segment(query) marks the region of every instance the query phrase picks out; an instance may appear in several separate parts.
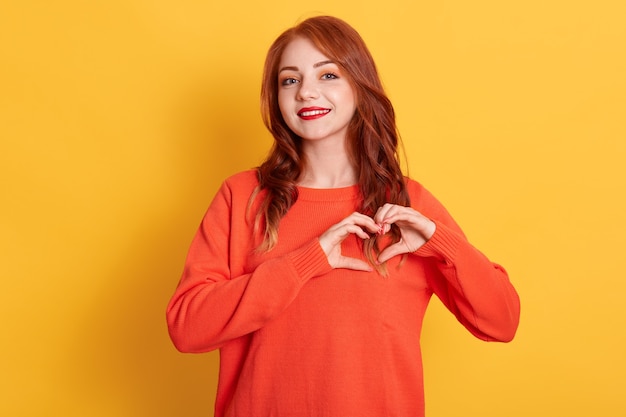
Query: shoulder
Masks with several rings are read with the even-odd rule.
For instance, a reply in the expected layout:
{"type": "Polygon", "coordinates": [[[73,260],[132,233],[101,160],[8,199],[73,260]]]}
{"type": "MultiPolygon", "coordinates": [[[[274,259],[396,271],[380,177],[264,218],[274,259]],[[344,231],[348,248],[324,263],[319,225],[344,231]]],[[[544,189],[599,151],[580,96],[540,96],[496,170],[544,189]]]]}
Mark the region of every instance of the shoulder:
{"type": "Polygon", "coordinates": [[[420,182],[405,176],[405,182],[410,199],[413,206],[417,205],[421,205],[436,199],[420,182]]]}
{"type": "Polygon", "coordinates": [[[235,195],[244,195],[249,197],[250,195],[259,184],[256,169],[249,169],[251,170],[242,171],[232,175],[225,180],[222,185],[223,191],[228,190],[229,193],[235,195]]]}
{"type": "Polygon", "coordinates": [[[216,194],[211,204],[212,206],[217,205],[224,205],[228,206],[237,205],[241,203],[246,204],[250,197],[254,192],[258,184],[255,168],[245,171],[239,172],[228,177],[223,181],[216,194]]]}
{"type": "Polygon", "coordinates": [[[245,186],[249,186],[256,187],[258,184],[257,169],[251,169],[242,171],[232,175],[223,182],[227,185],[245,186]]]}
{"type": "Polygon", "coordinates": [[[448,221],[451,220],[450,216],[447,210],[439,200],[423,185],[417,181],[409,178],[405,178],[406,185],[409,195],[412,207],[430,218],[448,221]]]}

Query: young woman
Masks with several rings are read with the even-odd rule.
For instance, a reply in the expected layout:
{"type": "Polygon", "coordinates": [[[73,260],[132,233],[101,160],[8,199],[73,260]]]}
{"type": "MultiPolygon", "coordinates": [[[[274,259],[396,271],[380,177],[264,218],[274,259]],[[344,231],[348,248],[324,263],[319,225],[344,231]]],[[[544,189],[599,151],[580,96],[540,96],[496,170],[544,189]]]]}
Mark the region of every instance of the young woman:
{"type": "Polygon", "coordinates": [[[183,352],[204,352],[220,348],[220,367],[215,416],[243,417],[296,416],[424,416],[420,336],[422,321],[429,299],[435,293],[464,326],[480,340],[510,342],[516,331],[519,318],[519,299],[503,268],[493,263],[469,243],[447,211],[422,185],[403,176],[397,157],[398,138],[393,109],[384,92],[373,60],[359,34],[345,22],[331,17],[313,17],[279,35],[267,54],[261,94],[263,119],[276,140],[266,160],[259,168],[240,173],[226,180],[212,202],[191,245],[182,277],[166,311],[172,342],[183,352]]]}

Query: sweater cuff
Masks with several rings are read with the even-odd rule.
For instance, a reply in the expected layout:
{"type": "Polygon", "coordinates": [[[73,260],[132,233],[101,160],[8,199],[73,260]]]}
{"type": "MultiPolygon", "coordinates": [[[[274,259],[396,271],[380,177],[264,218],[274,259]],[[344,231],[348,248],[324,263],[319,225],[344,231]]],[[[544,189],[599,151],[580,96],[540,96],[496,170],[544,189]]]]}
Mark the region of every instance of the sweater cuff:
{"type": "Polygon", "coordinates": [[[288,255],[291,262],[294,267],[301,282],[305,282],[314,277],[330,272],[332,268],[329,263],[326,255],[320,245],[318,240],[314,238],[314,240],[293,252],[288,255]]]}
{"type": "Polygon", "coordinates": [[[435,221],[436,225],[436,228],[435,232],[428,242],[427,242],[416,251],[413,254],[424,257],[433,257],[445,261],[451,261],[455,258],[461,237],[442,223],[435,221]]]}

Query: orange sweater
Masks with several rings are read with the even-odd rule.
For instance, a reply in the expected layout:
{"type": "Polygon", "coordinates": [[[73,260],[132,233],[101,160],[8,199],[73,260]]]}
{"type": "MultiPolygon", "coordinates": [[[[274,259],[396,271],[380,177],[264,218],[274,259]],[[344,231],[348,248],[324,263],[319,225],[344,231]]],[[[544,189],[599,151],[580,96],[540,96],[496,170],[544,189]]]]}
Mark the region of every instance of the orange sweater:
{"type": "MultiPolygon", "coordinates": [[[[183,352],[204,352],[220,348],[219,383],[215,407],[215,417],[249,417],[424,416],[424,407],[420,335],[423,317],[430,297],[434,292],[466,328],[479,339],[507,342],[513,338],[519,319],[519,299],[504,270],[491,262],[467,241],[459,228],[441,204],[417,182],[408,179],[408,187],[413,207],[436,222],[436,232],[428,242],[399,265],[400,257],[388,261],[388,277],[375,273],[330,268],[317,239],[327,228],[343,219],[358,207],[358,190],[356,186],[337,189],[299,189],[299,198],[281,222],[277,247],[267,253],[254,252],[259,236],[253,236],[253,220],[247,210],[250,195],[257,183],[255,171],[246,171],[229,178],[223,185],[212,202],[191,245],[181,280],[168,306],[167,317],[170,334],[175,346],[183,352]]],[[[362,257],[357,237],[351,237],[342,243],[343,254],[362,257]]]]}

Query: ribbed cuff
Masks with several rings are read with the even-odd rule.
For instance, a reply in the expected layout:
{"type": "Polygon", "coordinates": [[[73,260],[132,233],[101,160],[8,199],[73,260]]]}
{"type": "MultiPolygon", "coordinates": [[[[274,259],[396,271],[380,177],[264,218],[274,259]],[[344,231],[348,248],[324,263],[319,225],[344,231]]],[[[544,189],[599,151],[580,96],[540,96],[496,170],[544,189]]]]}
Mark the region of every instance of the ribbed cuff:
{"type": "Polygon", "coordinates": [[[436,230],[430,240],[416,251],[414,253],[415,255],[425,257],[435,257],[442,260],[452,260],[455,258],[461,237],[442,223],[435,221],[436,225],[436,230]]]}
{"type": "Polygon", "coordinates": [[[317,239],[314,240],[293,252],[288,255],[296,271],[302,282],[305,282],[314,277],[331,271],[333,269],[328,262],[327,256],[322,249],[317,239]]]}

